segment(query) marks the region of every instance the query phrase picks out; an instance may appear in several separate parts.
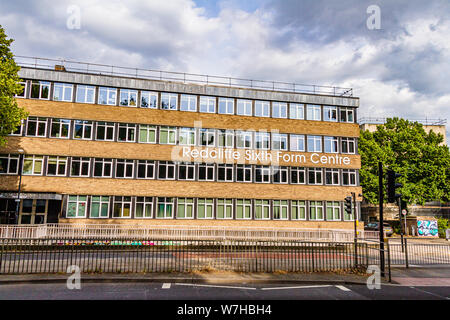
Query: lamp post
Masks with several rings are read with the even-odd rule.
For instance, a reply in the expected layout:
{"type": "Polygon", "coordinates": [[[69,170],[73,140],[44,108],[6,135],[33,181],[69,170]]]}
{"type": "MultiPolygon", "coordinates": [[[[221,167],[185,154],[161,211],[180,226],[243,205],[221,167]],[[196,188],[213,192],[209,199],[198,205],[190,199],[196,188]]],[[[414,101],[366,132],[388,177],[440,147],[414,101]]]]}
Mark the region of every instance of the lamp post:
{"type": "Polygon", "coordinates": [[[18,168],[19,174],[19,178],[18,195],[16,200],[16,204],[15,219],[14,224],[18,224],[20,203],[21,185],[22,173],[23,161],[24,153],[25,153],[23,149],[18,149],[19,157],[19,163],[18,168]]]}

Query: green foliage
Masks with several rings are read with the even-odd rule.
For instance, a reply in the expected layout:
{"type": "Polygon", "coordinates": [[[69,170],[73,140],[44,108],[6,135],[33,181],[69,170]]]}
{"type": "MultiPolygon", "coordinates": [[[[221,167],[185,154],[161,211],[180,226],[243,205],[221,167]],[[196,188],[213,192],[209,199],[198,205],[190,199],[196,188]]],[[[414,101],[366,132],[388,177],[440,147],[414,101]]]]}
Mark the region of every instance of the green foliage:
{"type": "Polygon", "coordinates": [[[378,125],[376,132],[362,131],[359,142],[359,149],[362,164],[360,176],[364,197],[368,202],[374,204],[378,204],[378,161],[382,161],[385,169],[389,168],[403,175],[397,181],[404,185],[400,190],[403,199],[410,204],[423,204],[427,201],[434,200],[447,202],[450,198],[450,154],[448,146],[442,145],[443,135],[432,132],[427,133],[421,124],[398,118],[387,119],[385,125],[378,125]]]}
{"type": "Polygon", "coordinates": [[[0,24],[0,146],[7,144],[6,143],[6,136],[15,130],[20,124],[22,119],[26,118],[27,115],[25,111],[17,105],[14,95],[19,94],[23,89],[22,85],[19,84],[18,72],[20,67],[16,65],[9,47],[13,41],[12,39],[8,39],[2,26],[0,24]]]}
{"type": "Polygon", "coordinates": [[[446,229],[450,228],[450,222],[448,219],[444,218],[439,218],[438,221],[438,229],[439,237],[441,238],[445,238],[446,234],[446,229]]]}

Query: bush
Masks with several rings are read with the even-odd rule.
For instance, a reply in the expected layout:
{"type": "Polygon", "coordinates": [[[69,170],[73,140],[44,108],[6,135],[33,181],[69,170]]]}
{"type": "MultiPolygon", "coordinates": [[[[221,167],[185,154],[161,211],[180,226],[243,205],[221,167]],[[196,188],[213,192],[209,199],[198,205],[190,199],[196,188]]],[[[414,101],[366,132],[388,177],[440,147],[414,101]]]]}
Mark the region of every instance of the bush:
{"type": "Polygon", "coordinates": [[[444,218],[438,218],[438,229],[439,237],[441,238],[445,238],[446,234],[446,229],[450,228],[450,224],[448,219],[444,218]]]}

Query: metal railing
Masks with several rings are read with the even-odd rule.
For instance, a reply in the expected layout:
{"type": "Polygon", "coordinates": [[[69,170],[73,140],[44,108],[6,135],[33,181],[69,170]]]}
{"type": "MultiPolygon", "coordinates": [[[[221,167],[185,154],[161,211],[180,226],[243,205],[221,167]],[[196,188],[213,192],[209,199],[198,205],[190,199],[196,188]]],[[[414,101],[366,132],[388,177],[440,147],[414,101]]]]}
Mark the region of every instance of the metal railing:
{"type": "MultiPolygon", "coordinates": [[[[405,119],[411,122],[416,122],[420,123],[424,125],[431,125],[442,126],[446,125],[447,121],[446,119],[430,119],[427,118],[423,119],[405,119]]],[[[385,124],[387,119],[388,118],[367,117],[362,117],[357,120],[360,125],[365,124],[385,124]]]]}
{"type": "Polygon", "coordinates": [[[389,244],[391,252],[391,260],[393,265],[405,265],[407,268],[411,265],[429,265],[450,264],[450,244],[430,243],[425,243],[417,241],[412,241],[409,239],[404,239],[405,244],[402,248],[402,244],[398,243],[391,243],[389,244]]]}
{"type": "Polygon", "coordinates": [[[152,272],[185,272],[221,270],[243,272],[274,272],[278,271],[295,272],[316,272],[359,269],[366,266],[363,255],[366,251],[367,243],[358,243],[357,247],[359,265],[355,265],[354,243],[300,242],[272,241],[235,241],[181,240],[177,241],[169,240],[146,241],[133,239],[111,241],[79,239],[66,240],[56,239],[0,239],[0,274],[61,273],[66,273],[69,266],[76,265],[83,273],[152,272]]]}
{"type": "MultiPolygon", "coordinates": [[[[155,225],[151,226],[133,225],[99,224],[47,224],[45,225],[26,226],[8,225],[0,225],[0,238],[46,238],[69,239],[104,239],[109,240],[133,238],[138,238],[144,240],[170,239],[175,240],[258,240],[275,241],[279,240],[294,241],[325,241],[340,242],[353,241],[354,237],[354,230],[326,229],[307,229],[285,228],[265,228],[247,227],[193,226],[155,225]]],[[[370,231],[358,230],[360,239],[371,239],[379,237],[377,231],[370,231]]]]}
{"type": "Polygon", "coordinates": [[[54,59],[35,57],[16,55],[15,60],[19,66],[43,69],[49,69],[54,70],[56,65],[64,66],[65,71],[93,74],[125,77],[138,79],[164,80],[185,83],[190,83],[204,85],[217,85],[230,87],[260,89],[264,90],[328,95],[348,97],[353,97],[353,89],[341,87],[333,86],[313,85],[274,81],[237,78],[199,74],[175,72],[149,69],[135,68],[103,64],[74,61],[62,59],[54,59]]]}

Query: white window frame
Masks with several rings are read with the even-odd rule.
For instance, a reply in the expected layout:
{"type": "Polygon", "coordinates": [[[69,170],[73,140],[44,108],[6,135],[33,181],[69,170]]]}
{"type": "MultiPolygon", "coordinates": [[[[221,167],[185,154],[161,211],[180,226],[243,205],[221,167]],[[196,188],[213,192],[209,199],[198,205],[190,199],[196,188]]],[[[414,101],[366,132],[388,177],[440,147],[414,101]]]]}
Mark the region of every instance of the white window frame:
{"type": "Polygon", "coordinates": [[[272,182],[275,184],[288,184],[290,175],[289,174],[289,168],[286,166],[272,166],[272,172],[271,170],[272,176],[272,182]],[[275,181],[275,176],[278,172],[279,173],[280,181],[278,182],[275,181]],[[283,171],[285,174],[285,176],[286,178],[284,182],[282,178],[284,176],[282,175],[283,171]]]}
{"type": "Polygon", "coordinates": [[[70,176],[73,177],[90,177],[91,166],[90,163],[90,158],[84,157],[72,157],[71,161],[70,170],[70,176]],[[80,163],[78,175],[72,173],[73,164],[74,162],[78,162],[80,163]],[[82,174],[83,164],[87,164],[88,171],[87,174],[83,175],[82,174]]]}
{"type": "Polygon", "coordinates": [[[17,98],[26,98],[27,96],[27,82],[25,81],[21,81],[17,83],[20,84],[24,86],[23,93],[23,95],[21,95],[15,94],[14,97],[17,98]]]}
{"type": "Polygon", "coordinates": [[[201,95],[200,100],[199,112],[204,113],[216,113],[216,97],[202,96],[201,95]]]}
{"type": "Polygon", "coordinates": [[[177,132],[177,127],[165,126],[160,126],[159,129],[159,144],[165,144],[172,145],[176,145],[177,141],[178,141],[177,132]],[[163,142],[162,139],[162,133],[163,131],[167,131],[167,134],[168,142],[163,142]],[[170,142],[170,139],[172,133],[173,135],[173,142],[170,142]]]}
{"type": "Polygon", "coordinates": [[[339,110],[339,121],[345,123],[355,123],[355,113],[353,108],[340,107],[339,110]],[[343,112],[345,113],[345,118],[344,120],[342,116],[343,112]],[[352,119],[350,122],[349,118],[349,115],[351,114],[352,119]]]}
{"type": "Polygon", "coordinates": [[[255,132],[255,149],[260,150],[269,150],[271,145],[271,138],[270,133],[266,132],[255,132]],[[260,144],[260,146],[257,145],[260,144]]]}
{"type": "Polygon", "coordinates": [[[183,181],[195,181],[196,179],[196,167],[195,163],[186,162],[184,163],[182,162],[177,165],[178,175],[178,180],[183,181]],[[181,178],[181,167],[186,167],[186,176],[185,178],[181,178]],[[193,174],[192,177],[189,177],[189,169],[192,169],[193,174]]]}
{"type": "Polygon", "coordinates": [[[7,165],[6,169],[4,173],[0,173],[0,175],[17,175],[19,171],[18,172],[20,164],[19,163],[20,157],[19,155],[7,154],[0,154],[0,158],[5,159],[7,159],[7,165]],[[15,171],[11,171],[11,161],[12,161],[15,160],[16,162],[16,169],[15,171]]]}
{"type": "Polygon", "coordinates": [[[307,112],[307,120],[316,121],[321,121],[321,106],[319,105],[306,104],[307,112]]]}
{"type": "Polygon", "coordinates": [[[276,118],[287,119],[288,117],[288,104],[283,102],[272,102],[272,118],[276,118]],[[284,116],[283,114],[284,112],[284,116]]]}
{"type": "Polygon", "coordinates": [[[137,165],[137,171],[136,178],[139,179],[143,180],[148,179],[155,179],[156,173],[156,162],[152,160],[138,160],[137,165]],[[145,177],[140,177],[139,174],[139,168],[141,167],[144,166],[145,168],[145,177]],[[149,176],[149,168],[152,167],[153,167],[153,175],[151,176],[149,176]]]}
{"type": "Polygon", "coordinates": [[[217,146],[223,148],[234,148],[234,132],[233,130],[217,129],[217,146]],[[225,143],[223,146],[221,142],[221,137],[224,137],[225,141],[225,143]],[[228,143],[231,141],[231,144],[228,143]]]}
{"type": "Polygon", "coordinates": [[[241,149],[252,149],[253,147],[253,132],[251,131],[236,131],[236,148],[241,149]]]}
{"type": "Polygon", "coordinates": [[[218,109],[218,113],[221,114],[227,114],[231,115],[235,114],[235,112],[234,108],[235,108],[234,104],[234,99],[230,98],[219,98],[218,109]],[[225,103],[225,112],[221,112],[221,104],[225,103]]]}
{"type": "Polygon", "coordinates": [[[309,214],[307,208],[307,201],[303,200],[291,200],[291,220],[296,221],[303,221],[307,220],[308,214],[309,214]],[[296,219],[293,214],[293,210],[294,206],[297,210],[298,217],[296,219]],[[304,210],[304,216],[302,219],[300,216],[300,208],[303,208],[304,210]],[[303,202],[303,204],[300,203],[303,202]]]}
{"type": "Polygon", "coordinates": [[[209,220],[214,219],[214,199],[210,198],[201,198],[197,199],[197,219],[202,220],[209,220]],[[205,215],[204,217],[200,217],[200,206],[203,205],[205,209],[205,215]],[[211,216],[209,217],[207,216],[208,208],[210,208],[211,212],[211,216]]]}
{"type": "Polygon", "coordinates": [[[196,128],[182,127],[180,129],[179,127],[178,138],[178,143],[179,145],[188,146],[194,146],[196,145],[197,137],[197,132],[196,128]]]}
{"type": "Polygon", "coordinates": [[[165,110],[178,110],[178,94],[164,92],[162,93],[161,94],[161,104],[160,109],[165,110]],[[163,105],[167,99],[168,103],[167,107],[163,105]],[[175,106],[173,106],[173,103],[175,103],[175,106]]]}
{"type": "Polygon", "coordinates": [[[86,218],[87,214],[87,208],[88,200],[88,196],[82,195],[69,195],[67,199],[66,216],[66,218],[70,219],[85,218],[86,218]],[[76,205],[76,214],[74,217],[68,216],[69,211],[69,207],[70,203],[74,203],[75,201],[76,205]],[[79,213],[79,208],[82,203],[84,203],[84,215],[80,216],[79,213]],[[70,200],[71,197],[76,197],[76,199],[74,200],[70,200]],[[85,200],[81,200],[82,197],[85,197],[85,200]]]}
{"type": "Polygon", "coordinates": [[[176,174],[176,164],[170,161],[159,161],[157,169],[157,179],[162,180],[175,180],[176,174]],[[166,168],[165,177],[161,177],[160,174],[160,170],[161,166],[165,166],[166,168]],[[169,168],[173,168],[172,173],[173,171],[173,177],[171,178],[168,177],[169,170],[167,169],[169,168]]]}
{"type": "Polygon", "coordinates": [[[236,113],[237,115],[246,116],[252,116],[252,100],[237,99],[237,108],[236,113]]]}
{"type": "Polygon", "coordinates": [[[234,203],[233,199],[220,198],[216,200],[216,219],[219,220],[232,220],[234,216],[234,203]],[[223,206],[224,208],[224,217],[219,217],[219,206],[223,206]],[[230,209],[231,215],[232,216],[227,216],[227,209],[230,209]]]}
{"type": "Polygon", "coordinates": [[[182,94],[180,100],[180,111],[193,112],[197,112],[197,96],[193,95],[190,95],[182,94]],[[183,104],[186,104],[187,102],[187,105],[183,106],[183,104]]]}
{"type": "Polygon", "coordinates": [[[342,185],[345,186],[357,186],[357,174],[355,169],[342,169],[342,185]],[[345,183],[345,176],[348,175],[348,184],[345,183]],[[354,183],[351,182],[352,178],[351,180],[352,175],[354,178],[354,183]]]}
{"type": "Polygon", "coordinates": [[[338,153],[339,151],[339,138],[337,137],[329,136],[325,136],[324,139],[324,153],[338,153]],[[327,151],[327,147],[330,147],[330,150],[327,151]],[[334,145],[335,149],[335,151],[332,150],[334,145]]]}
{"type": "Polygon", "coordinates": [[[135,166],[135,162],[134,160],[124,159],[118,159],[116,160],[115,171],[115,178],[120,179],[132,179],[134,178],[135,166]],[[123,165],[123,170],[124,176],[120,176],[118,175],[119,165],[123,165]],[[129,175],[127,175],[127,170],[128,172],[129,168],[131,168],[131,176],[129,175]]]}
{"type": "Polygon", "coordinates": [[[252,200],[250,199],[236,199],[236,220],[251,220],[253,211],[252,200]],[[242,218],[238,217],[238,209],[240,205],[239,202],[242,202],[243,212],[243,216],[242,218]],[[245,216],[246,208],[249,208],[249,216],[245,216]]]}
{"type": "Polygon", "coordinates": [[[132,197],[128,196],[114,196],[113,198],[113,202],[112,219],[131,219],[132,215],[132,197]],[[114,216],[115,212],[116,204],[120,204],[120,216],[114,216]],[[124,208],[127,206],[125,205],[129,205],[129,216],[124,216],[124,208]],[[126,198],[128,198],[131,200],[126,200],[126,198]],[[121,199],[119,201],[118,197],[119,198],[121,199]]]}
{"type": "Polygon", "coordinates": [[[51,138],[64,139],[68,139],[70,138],[71,120],[68,119],[52,118],[50,120],[50,136],[51,138]],[[59,126],[58,135],[60,136],[54,136],[53,133],[53,128],[54,124],[58,126],[59,126]],[[67,136],[62,136],[62,130],[65,125],[67,128],[67,136]]]}
{"type": "Polygon", "coordinates": [[[289,116],[290,119],[303,120],[305,119],[305,112],[304,108],[305,108],[304,104],[290,103],[289,116]]]}
{"type": "Polygon", "coordinates": [[[26,130],[25,132],[26,136],[35,137],[46,137],[47,135],[47,118],[39,117],[28,117],[26,125],[26,130]],[[30,121],[36,122],[36,126],[34,134],[29,134],[28,131],[30,121]],[[40,124],[44,124],[44,133],[43,135],[39,135],[39,126],[40,124]]]}
{"type": "Polygon", "coordinates": [[[26,154],[28,155],[24,155],[23,163],[22,168],[22,174],[24,175],[37,176],[42,176],[44,171],[44,156],[30,155],[26,154]],[[27,173],[23,170],[25,170],[25,162],[27,161],[31,161],[31,173],[27,173]],[[40,173],[36,173],[36,164],[38,163],[40,162],[41,171],[40,173]]]}
{"type": "Polygon", "coordinates": [[[73,92],[74,92],[72,84],[62,83],[54,83],[53,90],[53,101],[70,102],[74,101],[73,100],[73,92]],[[61,95],[62,93],[62,98],[61,100],[56,96],[57,88],[59,88],[62,90],[61,95]],[[66,89],[70,89],[70,93],[69,97],[66,97],[66,89]]]}
{"type": "Polygon", "coordinates": [[[338,201],[326,201],[325,206],[326,204],[325,211],[325,217],[327,221],[341,221],[341,203],[338,201]],[[332,212],[332,218],[330,219],[328,219],[328,209],[331,208],[332,212]],[[338,216],[336,218],[336,208],[338,212],[338,216]]]}
{"type": "Polygon", "coordinates": [[[30,94],[30,99],[49,100],[50,100],[50,93],[51,83],[46,81],[33,80],[31,83],[30,94]],[[36,97],[32,97],[33,90],[33,86],[37,86],[35,85],[39,85],[39,97],[35,98],[36,97]],[[44,86],[48,88],[48,96],[47,98],[43,98],[43,94],[42,96],[44,86]]]}
{"type": "Polygon", "coordinates": [[[140,197],[136,197],[136,201],[134,209],[134,218],[137,219],[152,219],[153,217],[154,205],[154,201],[153,197],[140,197]],[[141,217],[137,217],[137,209],[138,205],[142,205],[143,210],[142,211],[143,216],[141,217]],[[144,199],[141,202],[140,198],[144,199]],[[148,211],[150,211],[149,214],[148,216],[148,211]],[[147,207],[150,206],[150,209],[147,207]]]}
{"type": "Polygon", "coordinates": [[[194,219],[195,211],[195,199],[193,198],[177,198],[177,200],[176,219],[185,220],[190,220],[194,219]],[[180,217],[180,205],[184,205],[184,217],[180,217]],[[187,216],[188,211],[188,207],[192,208],[191,209],[191,216],[187,216]]]}
{"type": "Polygon", "coordinates": [[[308,216],[310,221],[324,221],[325,216],[324,209],[324,202],[322,201],[309,201],[309,205],[308,216]],[[322,214],[322,218],[318,218],[318,209],[321,209],[322,214]],[[312,209],[315,209],[315,217],[313,220],[312,215],[312,209]]]}
{"type": "Polygon", "coordinates": [[[324,184],[323,173],[323,168],[308,168],[308,175],[307,180],[309,185],[322,185],[324,184]],[[313,173],[314,175],[314,182],[311,182],[310,179],[310,173],[313,173]],[[320,176],[321,183],[318,183],[318,177],[320,176]]]}
{"type": "Polygon", "coordinates": [[[156,208],[155,219],[173,219],[174,215],[175,205],[175,198],[167,197],[157,197],[156,202],[157,207],[156,208]],[[159,211],[159,205],[162,204],[164,205],[164,215],[163,217],[159,217],[158,215],[159,211]],[[171,205],[172,211],[171,209],[170,216],[169,216],[166,214],[170,212],[167,210],[167,206],[170,205],[171,205]],[[165,199],[162,201],[160,201],[160,199],[165,199]],[[169,199],[173,199],[171,201],[167,200],[169,199]]]}
{"type": "Polygon", "coordinates": [[[255,183],[260,183],[267,184],[271,183],[271,179],[272,171],[270,166],[256,165],[255,168],[255,175],[254,173],[255,179],[255,183]],[[258,177],[258,176],[261,177],[261,181],[257,181],[258,177]],[[259,176],[257,173],[257,172],[259,172],[259,176]]]}
{"type": "Polygon", "coordinates": [[[257,117],[270,117],[270,102],[268,101],[261,101],[257,100],[256,102],[255,100],[255,107],[254,116],[257,117]]]}
{"type": "Polygon", "coordinates": [[[307,171],[305,167],[291,167],[290,170],[290,174],[289,179],[291,184],[298,184],[302,185],[307,184],[308,178],[307,171]],[[300,175],[300,173],[303,173],[303,178],[304,176],[303,182],[299,182],[297,182],[293,181],[292,176],[293,172],[297,172],[297,176],[298,180],[299,181],[300,175]]]}
{"type": "Polygon", "coordinates": [[[110,198],[109,196],[105,196],[93,195],[94,196],[90,196],[90,207],[89,218],[96,219],[102,219],[109,218],[110,206],[110,198]],[[96,217],[92,216],[94,203],[98,203],[99,204],[99,208],[98,217],[96,217]],[[107,206],[107,214],[108,215],[104,216],[101,215],[102,211],[102,206],[106,204],[107,206]],[[100,200],[94,200],[97,196],[100,200]]]}
{"type": "Polygon", "coordinates": [[[329,168],[325,168],[325,184],[328,185],[340,185],[340,173],[339,169],[329,168]],[[327,180],[327,175],[328,175],[331,174],[331,183],[328,183],[327,180]],[[336,173],[337,175],[337,182],[336,179],[336,173]]]}
{"type": "Polygon", "coordinates": [[[332,122],[338,122],[338,108],[335,106],[324,106],[323,109],[323,121],[332,122]],[[333,112],[335,117],[333,119],[333,112]]]}
{"type": "Polygon", "coordinates": [[[254,202],[255,203],[254,208],[255,206],[254,215],[254,219],[257,220],[270,220],[271,218],[271,207],[270,200],[266,199],[255,199],[254,202]],[[261,208],[261,218],[257,217],[257,209],[260,208],[261,208]],[[264,216],[265,210],[266,208],[268,211],[268,216],[264,216]]]}
{"type": "Polygon", "coordinates": [[[217,181],[220,182],[233,182],[234,180],[234,165],[232,164],[221,163],[217,164],[217,181]],[[221,169],[225,171],[225,178],[224,180],[220,180],[220,177],[219,172],[221,169]],[[228,174],[227,174],[230,170],[231,172],[231,180],[229,179],[227,179],[228,174]]]}
{"type": "Polygon", "coordinates": [[[355,138],[346,138],[342,137],[341,140],[341,150],[340,150],[342,154],[356,154],[356,145],[355,138]],[[353,150],[351,153],[350,148],[351,144],[353,146],[353,150]],[[347,151],[345,151],[344,144],[346,144],[346,147],[347,151]]]}
{"type": "Polygon", "coordinates": [[[113,160],[109,158],[94,158],[93,169],[93,177],[96,178],[112,178],[113,170],[114,172],[113,160]],[[96,164],[98,164],[99,162],[102,166],[102,173],[100,176],[95,174],[96,168],[96,164]],[[106,175],[105,172],[105,165],[110,165],[110,171],[109,175],[106,175]]]}
{"type": "Polygon", "coordinates": [[[273,208],[272,211],[273,220],[289,220],[289,201],[287,200],[273,200],[272,203],[273,208]],[[275,214],[276,210],[274,209],[277,207],[279,207],[279,212],[280,216],[278,219],[275,214]],[[286,215],[286,217],[282,217],[282,213],[283,209],[285,209],[286,215]]]}
{"type": "Polygon", "coordinates": [[[16,128],[20,130],[18,131],[20,132],[16,133],[17,130],[10,133],[9,135],[12,136],[22,136],[24,128],[24,121],[23,119],[20,121],[20,125],[16,128]]]}
{"type": "Polygon", "coordinates": [[[73,139],[78,140],[92,140],[93,138],[93,122],[88,120],[75,120],[74,122],[73,139]],[[81,124],[82,129],[82,133],[81,137],[76,137],[77,130],[77,126],[80,126],[81,124]],[[90,128],[90,137],[85,137],[87,136],[87,132],[86,129],[89,128],[90,128]]]}
{"type": "Polygon", "coordinates": [[[317,152],[321,153],[323,149],[322,142],[322,136],[307,135],[307,151],[310,152],[317,152]],[[319,142],[319,146],[318,144],[319,142]]]}
{"type": "Polygon", "coordinates": [[[159,104],[158,103],[158,94],[157,92],[145,91],[141,91],[141,95],[139,105],[140,108],[153,109],[157,109],[159,104]],[[148,106],[143,106],[143,102],[142,104],[144,98],[147,98],[148,100],[148,106]]]}
{"type": "Polygon", "coordinates": [[[47,160],[47,166],[46,175],[49,176],[66,176],[67,172],[68,164],[68,157],[56,156],[49,156],[47,160]],[[49,173],[49,166],[51,161],[56,161],[56,174],[53,174],[49,173]],[[59,172],[59,166],[62,164],[64,164],[64,172],[62,173],[59,172]]]}
{"type": "Polygon", "coordinates": [[[214,129],[201,128],[200,127],[198,136],[199,136],[198,140],[198,144],[199,146],[214,147],[216,146],[216,130],[214,129]],[[212,143],[209,142],[211,137],[213,138],[213,139],[212,143]],[[204,143],[203,138],[206,137],[206,142],[204,143]]]}
{"type": "Polygon", "coordinates": [[[238,164],[236,167],[236,182],[241,183],[252,183],[253,181],[253,169],[252,165],[250,165],[238,164]],[[244,174],[243,175],[244,180],[242,181],[238,181],[238,172],[241,168],[242,169],[244,174]],[[250,172],[250,179],[249,181],[245,179],[246,175],[245,172],[250,172]]]}
{"type": "Polygon", "coordinates": [[[303,152],[305,152],[305,135],[294,134],[290,134],[290,151],[303,152]],[[301,148],[299,145],[300,143],[298,142],[301,142],[301,148]]]}
{"type": "Polygon", "coordinates": [[[117,142],[133,143],[136,142],[137,126],[136,124],[120,123],[119,123],[118,127],[117,142]],[[121,140],[120,136],[121,132],[121,128],[123,132],[124,129],[126,133],[126,137],[125,140],[121,140]],[[129,138],[130,132],[133,132],[133,138],[131,139],[129,138]]]}
{"type": "Polygon", "coordinates": [[[138,103],[138,92],[137,90],[125,89],[120,89],[119,92],[119,106],[126,107],[137,107],[138,103]],[[134,105],[131,103],[133,96],[135,97],[134,104],[134,105]],[[127,102],[126,104],[122,103],[124,97],[125,99],[126,98],[127,102]]]}
{"type": "Polygon", "coordinates": [[[96,126],[95,139],[97,141],[115,141],[115,124],[116,123],[99,121],[100,122],[96,122],[96,126]],[[103,139],[98,138],[98,134],[99,130],[97,129],[100,127],[104,127],[105,131],[105,138],[103,139]],[[108,130],[111,129],[112,127],[112,138],[110,139],[107,138],[108,134],[108,130]]]}
{"type": "Polygon", "coordinates": [[[215,167],[214,163],[199,163],[198,166],[198,181],[207,181],[211,182],[215,181],[215,167]],[[200,174],[202,170],[203,168],[205,171],[205,178],[203,179],[200,178],[200,174]],[[212,175],[212,176],[209,175],[213,174],[212,175]]]}
{"type": "Polygon", "coordinates": [[[109,105],[116,106],[117,102],[117,88],[105,87],[99,87],[99,92],[97,102],[100,105],[109,105]],[[106,94],[106,100],[104,104],[101,100],[101,97],[103,92],[107,93],[106,94]],[[112,97],[109,96],[112,95],[112,97]]]}
{"type": "Polygon", "coordinates": [[[157,140],[157,126],[151,125],[144,125],[140,124],[139,126],[138,143],[149,144],[156,144],[157,140]],[[144,141],[141,140],[141,132],[144,132],[146,137],[146,140],[144,141]],[[153,132],[154,134],[154,140],[151,140],[150,137],[151,136],[150,133],[153,132]]]}
{"type": "Polygon", "coordinates": [[[288,151],[288,134],[272,133],[272,150],[288,151]],[[284,147],[282,147],[283,143],[284,141],[284,147]],[[278,147],[277,145],[278,142],[278,147]]]}
{"type": "Polygon", "coordinates": [[[77,85],[76,92],[76,97],[75,102],[78,103],[94,104],[95,102],[95,86],[81,85],[77,85]],[[92,95],[92,100],[90,101],[88,100],[89,94],[87,93],[91,93],[92,95]],[[82,95],[81,96],[81,92],[78,90],[84,90],[84,94],[82,95]]]}

